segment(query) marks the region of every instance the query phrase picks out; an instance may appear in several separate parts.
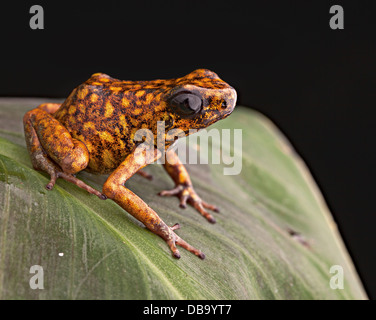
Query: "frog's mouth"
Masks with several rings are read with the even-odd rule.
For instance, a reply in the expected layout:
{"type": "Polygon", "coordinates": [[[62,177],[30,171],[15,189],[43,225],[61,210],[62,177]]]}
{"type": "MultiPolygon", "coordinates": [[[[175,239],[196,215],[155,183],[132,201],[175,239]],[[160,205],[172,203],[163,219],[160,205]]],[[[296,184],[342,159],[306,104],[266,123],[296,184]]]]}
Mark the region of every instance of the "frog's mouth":
{"type": "Polygon", "coordinates": [[[230,110],[224,114],[223,115],[221,119],[219,120],[227,118],[230,114],[231,115],[235,108],[234,106],[233,108],[230,109],[232,110],[230,110]]]}
{"type": "Polygon", "coordinates": [[[226,118],[234,111],[235,107],[235,105],[225,110],[215,110],[217,109],[211,110],[206,112],[204,117],[202,120],[202,124],[206,127],[215,123],[216,122],[226,118]]]}

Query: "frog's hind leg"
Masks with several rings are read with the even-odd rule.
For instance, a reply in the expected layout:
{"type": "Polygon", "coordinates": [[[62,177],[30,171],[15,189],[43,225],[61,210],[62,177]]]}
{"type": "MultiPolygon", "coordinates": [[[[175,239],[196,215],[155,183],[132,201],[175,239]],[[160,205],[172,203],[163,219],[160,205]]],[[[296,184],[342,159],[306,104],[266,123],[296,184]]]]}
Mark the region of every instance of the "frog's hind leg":
{"type": "Polygon", "coordinates": [[[67,129],[58,122],[51,114],[57,111],[60,106],[59,104],[43,104],[38,107],[26,113],[23,119],[26,143],[34,169],[48,173],[51,177],[50,182],[45,186],[48,190],[52,189],[57,179],[62,178],[71,182],[102,199],[107,199],[104,195],[75,177],[74,174],[86,168],[89,160],[89,154],[85,145],[81,142],[72,138],[67,129]]]}

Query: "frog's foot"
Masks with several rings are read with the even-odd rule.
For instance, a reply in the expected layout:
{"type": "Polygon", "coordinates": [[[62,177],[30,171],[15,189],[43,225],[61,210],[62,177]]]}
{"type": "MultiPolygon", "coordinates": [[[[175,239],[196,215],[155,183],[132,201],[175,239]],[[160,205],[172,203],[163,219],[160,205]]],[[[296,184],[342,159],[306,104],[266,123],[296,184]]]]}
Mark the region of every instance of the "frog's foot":
{"type": "Polygon", "coordinates": [[[90,193],[95,195],[101,199],[106,201],[107,197],[106,196],[97,190],[88,185],[74,176],[75,175],[65,173],[61,171],[52,171],[51,173],[51,177],[50,182],[46,185],[46,189],[48,190],[52,190],[58,178],[61,178],[65,180],[74,184],[90,193]]]}
{"type": "Polygon", "coordinates": [[[145,178],[151,181],[152,179],[153,181],[153,176],[150,174],[142,170],[137,171],[136,173],[145,178]]]}
{"type": "Polygon", "coordinates": [[[205,254],[199,250],[195,248],[179,237],[174,231],[180,229],[180,225],[178,223],[171,227],[167,227],[169,228],[168,236],[167,237],[163,237],[166,242],[170,248],[172,252],[174,257],[179,259],[180,257],[180,253],[178,249],[177,250],[177,246],[180,246],[185,249],[199,257],[201,259],[205,259],[205,254]]]}
{"type": "Polygon", "coordinates": [[[187,202],[191,205],[203,216],[211,223],[215,223],[216,221],[214,217],[205,209],[211,210],[215,212],[219,212],[219,208],[214,205],[209,204],[205,202],[199,197],[195,191],[192,186],[187,186],[182,184],[178,184],[174,189],[161,191],[159,194],[161,196],[177,196],[180,201],[180,208],[186,208],[187,202]]]}

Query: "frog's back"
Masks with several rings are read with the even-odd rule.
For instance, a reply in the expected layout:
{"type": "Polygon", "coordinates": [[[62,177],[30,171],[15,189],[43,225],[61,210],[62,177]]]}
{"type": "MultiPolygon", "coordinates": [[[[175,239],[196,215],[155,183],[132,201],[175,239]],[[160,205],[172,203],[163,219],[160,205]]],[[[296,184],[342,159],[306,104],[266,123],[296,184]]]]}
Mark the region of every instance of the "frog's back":
{"type": "Polygon", "coordinates": [[[95,173],[108,173],[115,169],[136,147],[138,142],[134,138],[135,133],[140,129],[149,129],[156,135],[157,121],[165,121],[167,129],[174,125],[185,132],[192,128],[198,128],[205,127],[227,114],[231,113],[233,108],[219,108],[222,95],[230,97],[229,105],[234,105],[235,98],[234,89],[224,82],[214,73],[205,69],[199,69],[181,78],[163,80],[161,79],[146,81],[124,81],[116,79],[102,73],[93,74],[88,80],[76,87],[54,115],[57,120],[62,123],[72,136],[85,144],[90,154],[88,170],[95,173]],[[178,122],[175,118],[179,116],[167,106],[167,99],[178,92],[182,93],[185,90],[196,90],[206,104],[205,115],[191,119],[182,117],[178,122]]]}
{"type": "Polygon", "coordinates": [[[73,137],[85,143],[90,153],[90,159],[88,170],[97,173],[107,173],[115,169],[136,146],[132,138],[133,134],[142,126],[147,128],[148,124],[140,120],[141,114],[151,115],[159,94],[166,84],[166,80],[142,81],[121,81],[101,73],[97,73],[76,88],[64,102],[54,116],[58,120],[66,127],[73,137]]]}

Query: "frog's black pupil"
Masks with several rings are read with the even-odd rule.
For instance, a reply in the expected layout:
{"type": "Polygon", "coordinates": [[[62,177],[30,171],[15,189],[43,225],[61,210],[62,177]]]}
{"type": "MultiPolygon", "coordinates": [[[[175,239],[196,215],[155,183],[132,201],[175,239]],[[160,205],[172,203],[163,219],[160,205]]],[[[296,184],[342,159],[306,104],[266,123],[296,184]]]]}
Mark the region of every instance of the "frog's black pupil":
{"type": "Polygon", "coordinates": [[[176,111],[177,111],[181,114],[186,115],[190,115],[195,113],[199,111],[202,105],[202,101],[200,97],[196,96],[195,94],[189,93],[184,92],[179,94],[172,99],[172,104],[175,105],[176,111]]]}

